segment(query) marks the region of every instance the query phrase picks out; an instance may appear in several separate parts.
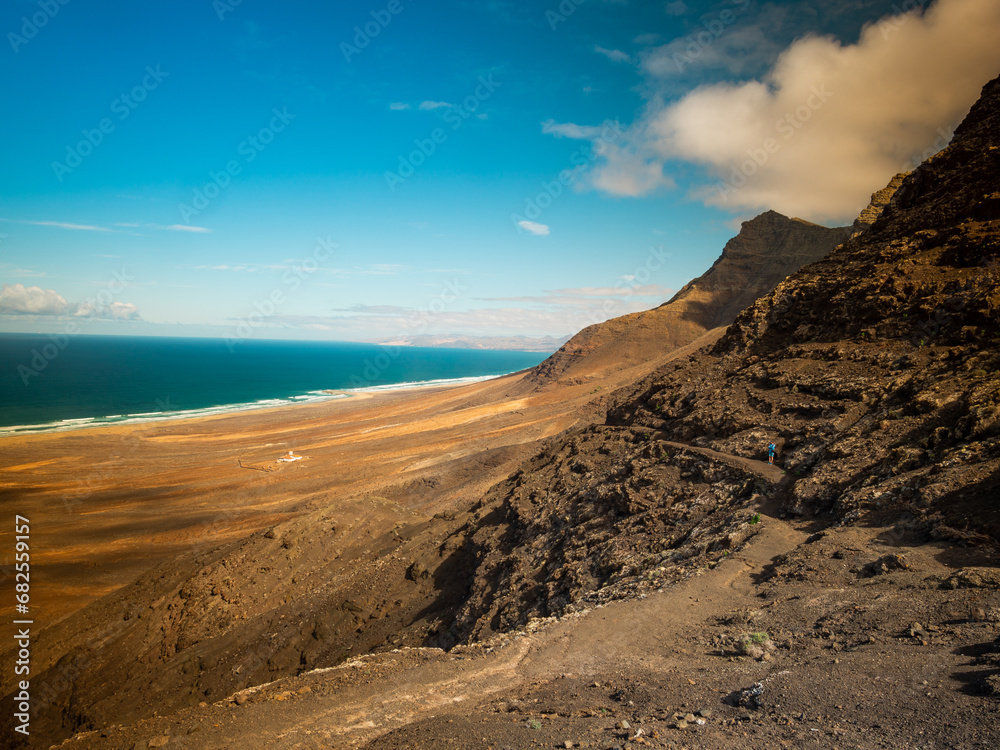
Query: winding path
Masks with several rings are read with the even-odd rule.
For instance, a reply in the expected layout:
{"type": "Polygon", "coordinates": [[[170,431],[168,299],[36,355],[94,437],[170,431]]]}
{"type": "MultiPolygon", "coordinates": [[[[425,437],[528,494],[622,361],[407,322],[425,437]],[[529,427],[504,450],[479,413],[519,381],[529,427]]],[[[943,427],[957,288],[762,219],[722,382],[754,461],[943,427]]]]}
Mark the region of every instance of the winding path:
{"type": "MultiPolygon", "coordinates": [[[[140,722],[148,737],[178,735],[180,725],[199,724],[198,748],[288,749],[320,746],[339,748],[357,747],[387,732],[459,706],[471,706],[524,685],[552,680],[568,673],[585,676],[636,668],[697,675],[701,664],[693,640],[705,622],[743,608],[761,606],[752,575],[804,542],[809,533],[804,524],[788,522],[765,511],[768,516],[748,545],[717,564],[675,586],[640,599],[622,600],[553,623],[486,654],[446,653],[436,649],[410,649],[361,657],[331,669],[325,669],[242,691],[246,704],[237,706],[225,700],[187,714],[186,718],[164,717],[140,722]]],[[[791,479],[777,466],[708,449],[664,440],[665,445],[691,451],[761,477],[784,487],[791,479]]],[[[102,750],[111,746],[94,732],[67,743],[67,748],[102,750]]]]}

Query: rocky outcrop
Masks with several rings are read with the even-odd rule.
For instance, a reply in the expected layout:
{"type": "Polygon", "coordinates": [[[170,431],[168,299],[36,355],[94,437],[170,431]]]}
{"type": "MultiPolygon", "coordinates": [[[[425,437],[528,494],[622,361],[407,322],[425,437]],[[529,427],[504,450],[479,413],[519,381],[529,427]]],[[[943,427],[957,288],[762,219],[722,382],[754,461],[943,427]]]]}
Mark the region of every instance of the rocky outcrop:
{"type": "Polygon", "coordinates": [[[870,227],[881,215],[884,209],[888,205],[896,191],[910,172],[896,174],[885,187],[872,194],[870,202],[855,221],[851,229],[851,237],[856,236],[870,227]]]}
{"type": "Polygon", "coordinates": [[[768,211],[743,224],[740,233],[728,242],[721,255],[706,273],[686,285],[666,303],[654,309],[619,317],[584,329],[532,371],[528,381],[538,387],[558,382],[580,382],[601,377],[613,371],[658,361],[675,349],[691,343],[710,330],[731,323],[736,314],[797,269],[823,257],[848,237],[849,228],[828,228],[797,219],[791,219],[773,211],[768,211]]]}
{"type": "Polygon", "coordinates": [[[531,619],[563,614],[594,604],[627,597],[680,580],[704,564],[703,556],[718,558],[741,547],[758,529],[753,507],[764,492],[775,491],[781,480],[780,471],[761,471],[745,462],[719,460],[711,453],[664,441],[654,430],[623,427],[591,426],[554,445],[493,491],[469,528],[468,544],[478,562],[469,596],[454,622],[458,633],[473,640],[520,627],[531,619]]]}

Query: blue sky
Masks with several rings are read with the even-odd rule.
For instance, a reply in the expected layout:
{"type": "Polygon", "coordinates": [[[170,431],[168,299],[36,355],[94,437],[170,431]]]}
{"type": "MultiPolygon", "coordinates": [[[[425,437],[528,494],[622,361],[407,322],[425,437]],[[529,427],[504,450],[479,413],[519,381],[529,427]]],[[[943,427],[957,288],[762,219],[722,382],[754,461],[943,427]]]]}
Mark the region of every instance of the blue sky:
{"type": "Polygon", "coordinates": [[[76,0],[13,0],[0,11],[0,85],[7,114],[0,122],[0,331],[381,340],[422,333],[560,336],[607,317],[654,306],[710,266],[741,221],[769,208],[825,224],[848,223],[889,177],[944,144],[984,83],[1000,72],[1000,12],[991,0],[811,2],[639,2],[635,0],[274,2],[221,0],[89,4],[76,0]]]}

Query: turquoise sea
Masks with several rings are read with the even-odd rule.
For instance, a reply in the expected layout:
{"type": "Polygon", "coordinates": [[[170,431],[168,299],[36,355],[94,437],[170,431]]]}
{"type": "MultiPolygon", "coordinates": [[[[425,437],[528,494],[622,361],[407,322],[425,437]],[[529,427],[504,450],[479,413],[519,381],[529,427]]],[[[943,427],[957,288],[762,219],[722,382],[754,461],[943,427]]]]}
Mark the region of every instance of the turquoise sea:
{"type": "Polygon", "coordinates": [[[223,339],[0,334],[0,436],[45,431],[66,430],[102,424],[204,415],[339,397],[325,391],[413,386],[438,382],[482,379],[531,367],[545,359],[545,353],[385,346],[337,342],[265,341],[247,340],[234,343],[223,339]]]}

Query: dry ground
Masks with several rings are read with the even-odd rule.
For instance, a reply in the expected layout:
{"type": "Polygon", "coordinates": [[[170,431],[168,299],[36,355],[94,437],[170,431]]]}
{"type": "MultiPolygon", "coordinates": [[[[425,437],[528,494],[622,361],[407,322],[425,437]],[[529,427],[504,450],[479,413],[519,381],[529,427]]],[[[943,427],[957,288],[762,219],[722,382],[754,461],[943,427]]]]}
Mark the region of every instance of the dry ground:
{"type": "Polygon", "coordinates": [[[812,535],[809,526],[764,515],[762,529],[745,548],[715,567],[644,599],[617,602],[557,621],[533,623],[526,631],[485,646],[445,653],[434,649],[410,649],[360,658],[332,670],[320,670],[229,696],[225,700],[170,716],[78,736],[63,747],[78,749],[152,747],[163,741],[177,748],[441,748],[618,747],[763,748],[788,747],[895,748],[995,748],[1000,740],[1000,701],[983,693],[983,678],[997,669],[990,651],[999,648],[1000,623],[995,616],[1000,598],[995,584],[968,588],[955,577],[955,568],[998,562],[982,552],[937,544],[910,546],[893,529],[843,528],[812,535]],[[751,633],[767,633],[776,648],[758,659],[739,653],[738,638],[751,633]],[[865,578],[857,571],[882,556],[902,554],[908,567],[865,578]],[[740,691],[762,682],[760,701],[739,705],[740,691]],[[676,713],[694,715],[691,725],[677,729],[676,713]]]}

